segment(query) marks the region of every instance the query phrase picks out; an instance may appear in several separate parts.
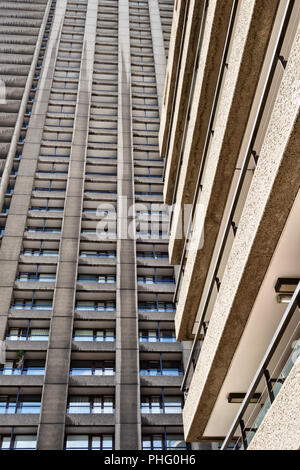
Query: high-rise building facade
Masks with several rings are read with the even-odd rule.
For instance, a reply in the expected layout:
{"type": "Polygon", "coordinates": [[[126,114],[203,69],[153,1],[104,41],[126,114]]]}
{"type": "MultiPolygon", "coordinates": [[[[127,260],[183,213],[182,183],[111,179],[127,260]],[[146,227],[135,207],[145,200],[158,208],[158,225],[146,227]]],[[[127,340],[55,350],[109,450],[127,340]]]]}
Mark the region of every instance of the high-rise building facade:
{"type": "Polygon", "coordinates": [[[0,0],[0,386],[0,449],[168,450],[173,449],[297,449],[300,443],[299,362],[300,158],[299,116],[300,92],[300,5],[298,0],[158,0],[0,0]]]}
{"type": "Polygon", "coordinates": [[[221,449],[298,449],[300,445],[300,309],[300,121],[299,116],[300,94],[300,2],[291,0],[198,0],[187,2],[178,0],[175,4],[160,130],[160,151],[165,160],[164,171],[164,202],[172,206],[169,249],[170,261],[175,265],[176,283],[174,298],[176,305],[175,321],[177,339],[192,343],[181,387],[185,394],[183,419],[186,441],[218,441],[221,449]]]}
{"type": "Polygon", "coordinates": [[[175,339],[173,298],[175,285],[173,268],[168,263],[167,212],[163,205],[163,163],[159,153],[158,136],[173,8],[173,0],[49,0],[0,2],[1,83],[6,90],[5,99],[0,103],[2,172],[0,188],[1,217],[0,280],[0,340],[5,342],[5,362],[0,365],[0,449],[156,449],[187,448],[183,438],[182,417],[183,395],[180,389],[183,373],[183,346],[175,339]]]}

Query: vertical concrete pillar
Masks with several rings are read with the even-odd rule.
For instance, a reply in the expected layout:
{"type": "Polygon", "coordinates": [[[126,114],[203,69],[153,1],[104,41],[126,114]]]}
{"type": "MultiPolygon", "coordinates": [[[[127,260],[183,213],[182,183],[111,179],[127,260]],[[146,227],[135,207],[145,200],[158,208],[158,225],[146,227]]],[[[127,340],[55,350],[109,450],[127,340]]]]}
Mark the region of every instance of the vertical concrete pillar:
{"type": "Polygon", "coordinates": [[[133,226],[133,232],[135,233],[134,219],[127,217],[130,206],[134,203],[134,178],[132,148],[131,108],[130,57],[129,12],[129,0],[119,0],[119,58],[118,81],[119,85],[118,104],[118,202],[117,257],[118,261],[117,268],[117,290],[116,294],[117,306],[116,333],[116,449],[125,450],[136,450],[141,448],[140,397],[138,324],[137,301],[135,240],[126,236],[126,221],[133,226]]]}
{"type": "Polygon", "coordinates": [[[65,433],[65,422],[68,393],[69,373],[72,348],[72,335],[78,264],[78,257],[80,238],[87,144],[88,138],[91,95],[98,4],[97,0],[89,0],[87,9],[77,97],[68,175],[62,231],[60,245],[59,260],[57,268],[57,282],[54,296],[53,309],[53,315],[51,323],[43,394],[37,445],[38,450],[63,449],[65,433]]]}

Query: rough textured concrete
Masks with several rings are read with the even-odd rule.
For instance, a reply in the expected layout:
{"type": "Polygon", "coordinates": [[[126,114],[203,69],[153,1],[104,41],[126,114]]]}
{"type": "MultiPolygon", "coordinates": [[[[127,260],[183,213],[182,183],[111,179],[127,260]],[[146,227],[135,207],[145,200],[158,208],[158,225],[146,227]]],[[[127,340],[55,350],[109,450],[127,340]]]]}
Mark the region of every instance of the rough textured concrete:
{"type": "MultiPolygon", "coordinates": [[[[141,447],[139,383],[138,333],[137,320],[137,305],[136,290],[135,241],[119,238],[117,245],[118,269],[117,302],[119,314],[116,320],[116,420],[116,449],[137,449],[141,447]],[[127,267],[133,276],[128,276],[127,267]]],[[[118,130],[118,198],[127,197],[127,203],[125,207],[119,205],[118,218],[118,235],[122,238],[121,227],[121,218],[127,216],[129,206],[132,202],[134,193],[133,172],[133,164],[131,148],[131,122],[125,109],[130,107],[130,82],[126,80],[130,75],[130,43],[129,20],[129,0],[119,1],[119,71],[120,95],[118,115],[121,119],[118,130]],[[123,179],[124,170],[128,174],[129,180],[123,179]]]]}
{"type": "Polygon", "coordinates": [[[176,330],[179,339],[190,339],[194,323],[221,222],[225,205],[237,162],[241,145],[259,77],[276,11],[276,3],[266,0],[262,2],[243,2],[239,11],[236,27],[228,60],[228,68],[224,80],[214,127],[214,132],[207,157],[207,161],[201,184],[203,189],[198,201],[203,209],[204,217],[203,225],[204,235],[204,245],[202,249],[196,250],[189,250],[177,307],[176,318],[176,330]],[[271,13],[266,17],[263,13],[265,9],[271,13]],[[240,126],[235,126],[238,121],[240,126]]]}
{"type": "MultiPolygon", "coordinates": [[[[200,20],[204,5],[204,1],[196,1],[192,0],[190,3],[182,53],[182,65],[179,71],[177,90],[174,112],[172,119],[173,126],[165,129],[166,135],[170,130],[170,141],[167,155],[161,155],[167,158],[165,176],[164,199],[167,204],[172,204],[172,192],[174,188],[176,173],[176,167],[178,162],[183,134],[184,122],[181,117],[186,115],[187,112],[188,100],[197,45],[200,27],[200,20]]],[[[169,86],[174,86],[173,83],[169,86]]]]}

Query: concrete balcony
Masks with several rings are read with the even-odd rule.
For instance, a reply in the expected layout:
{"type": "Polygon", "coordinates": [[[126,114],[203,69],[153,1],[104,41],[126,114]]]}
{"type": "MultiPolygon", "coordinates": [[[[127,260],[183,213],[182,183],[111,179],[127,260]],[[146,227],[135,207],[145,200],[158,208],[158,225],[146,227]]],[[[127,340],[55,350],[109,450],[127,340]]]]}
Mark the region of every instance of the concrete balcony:
{"type": "Polygon", "coordinates": [[[108,321],[117,319],[116,318],[116,311],[96,311],[80,310],[75,310],[74,315],[74,319],[77,320],[92,320],[90,321],[97,320],[108,320],[108,321]]]}
{"type": "Polygon", "coordinates": [[[107,193],[85,193],[84,197],[85,197],[86,200],[109,201],[116,201],[117,199],[117,194],[107,193]]]}
{"type": "MultiPolygon", "coordinates": [[[[270,53],[267,48],[272,33],[273,23],[277,8],[277,3],[272,4],[272,8],[268,9],[268,22],[264,21],[264,4],[257,0],[248,6],[244,5],[237,11],[236,26],[241,34],[232,36],[229,55],[227,59],[228,65],[220,89],[218,108],[214,123],[214,132],[210,135],[209,146],[206,153],[206,169],[203,168],[201,183],[202,190],[199,191],[197,202],[202,208],[201,221],[194,221],[194,232],[201,232],[204,245],[187,253],[185,272],[182,281],[176,315],[176,328],[179,339],[192,339],[192,330],[212,259],[228,198],[236,177],[235,171],[243,161],[245,149],[249,140],[256,111],[260,103],[259,99],[268,76],[270,53]],[[252,63],[248,54],[256,58],[252,63]],[[264,63],[267,51],[269,52],[264,63]]],[[[191,172],[193,158],[198,158],[198,144],[203,143],[200,121],[201,108],[206,105],[201,102],[201,93],[194,101],[186,141],[186,145],[177,193],[177,203],[179,207],[187,203],[194,194],[198,170],[191,172]],[[193,188],[191,193],[186,186],[193,188]]],[[[169,252],[172,263],[179,264],[184,243],[183,237],[175,238],[180,232],[182,221],[178,210],[178,215],[174,214],[171,231],[169,252]]]]}
{"type": "Polygon", "coordinates": [[[88,282],[78,281],[77,284],[77,289],[79,290],[89,292],[87,291],[96,292],[115,292],[116,288],[116,283],[106,283],[88,282]]]}
{"type": "Polygon", "coordinates": [[[278,278],[288,275],[300,279],[299,259],[300,163],[298,156],[300,151],[300,129],[299,102],[293,98],[296,71],[300,65],[300,48],[299,44],[300,30],[299,25],[289,56],[288,64],[284,72],[262,147],[259,160],[243,210],[236,235],[229,256],[219,292],[211,314],[208,328],[190,386],[183,413],[186,439],[192,441],[207,436],[212,436],[217,426],[220,432],[226,434],[234,416],[234,409],[226,404],[228,392],[246,391],[281,319],[285,305],[277,302],[274,286],[278,278]]]}
{"type": "Polygon", "coordinates": [[[35,319],[37,318],[50,319],[52,315],[52,310],[43,310],[33,309],[29,310],[25,309],[10,309],[9,312],[9,318],[28,319],[35,319]]]}
{"type": "Polygon", "coordinates": [[[98,175],[100,176],[94,175],[95,176],[90,175],[86,175],[85,180],[87,182],[103,183],[101,182],[110,183],[115,183],[117,177],[115,176],[110,176],[98,175]]]}
{"type": "Polygon", "coordinates": [[[156,352],[160,353],[167,352],[178,352],[180,353],[182,351],[182,347],[180,342],[155,342],[157,343],[151,342],[140,342],[139,345],[140,352],[156,352]]]}
{"type": "Polygon", "coordinates": [[[42,387],[43,385],[44,380],[44,376],[32,375],[0,375],[0,379],[1,387],[42,387]]]}
{"type": "Polygon", "coordinates": [[[182,415],[180,414],[166,414],[160,413],[162,414],[143,414],[141,415],[142,423],[143,426],[182,426],[182,415]]]}
{"type": "Polygon", "coordinates": [[[147,184],[157,184],[162,182],[160,178],[150,177],[144,177],[136,175],[135,176],[134,181],[136,182],[134,183],[147,184]]]}
{"type": "Polygon", "coordinates": [[[299,357],[276,398],[250,443],[249,450],[299,450],[300,433],[298,424],[299,422],[299,413],[297,414],[300,408],[299,380],[300,370],[300,359],[299,357]]]}
{"type": "Polygon", "coordinates": [[[156,283],[158,284],[138,284],[138,291],[142,293],[148,293],[146,292],[155,293],[173,293],[175,289],[175,284],[163,284],[156,283]]]}
{"type": "Polygon", "coordinates": [[[53,291],[55,288],[55,282],[51,282],[33,281],[21,282],[23,281],[16,281],[15,284],[15,288],[17,289],[24,290],[28,290],[33,291],[31,290],[38,291],[53,291]]]}
{"type": "Polygon", "coordinates": [[[180,388],[182,381],[183,376],[141,376],[140,379],[141,387],[175,387],[180,388]]]}
{"type": "MultiPolygon", "coordinates": [[[[165,194],[165,201],[171,204],[177,203],[183,209],[185,204],[192,204],[199,170],[203,159],[202,154],[206,140],[206,135],[210,119],[223,53],[232,6],[232,1],[225,2],[215,1],[208,6],[199,60],[199,69],[194,77],[195,85],[193,96],[190,106],[190,119],[187,126],[187,112],[178,114],[178,121],[174,123],[174,127],[181,130],[181,134],[174,134],[173,128],[167,163],[165,194]],[[178,165],[180,165],[180,178],[175,186],[175,182],[178,165]],[[182,149],[183,145],[183,154],[179,155],[182,149]]],[[[183,245],[183,238],[171,239],[170,252],[172,264],[179,264],[183,245]]],[[[174,212],[172,228],[173,236],[182,228],[182,223],[174,212]]]]}
{"type": "Polygon", "coordinates": [[[85,376],[81,375],[81,376],[70,375],[69,380],[69,386],[78,387],[114,387],[115,383],[115,376],[85,376]]]}
{"type": "Polygon", "coordinates": [[[159,204],[163,204],[163,196],[153,195],[149,195],[145,194],[141,195],[136,194],[135,197],[135,201],[138,202],[149,202],[159,204]]]}
{"type": "Polygon", "coordinates": [[[166,168],[166,174],[165,199],[166,203],[171,204],[172,200],[172,193],[174,185],[176,173],[176,165],[178,161],[183,132],[183,124],[182,119],[186,113],[194,63],[200,26],[200,20],[204,2],[191,1],[185,22],[185,16],[186,2],[179,1],[174,11],[170,44],[170,54],[167,65],[164,95],[164,104],[162,108],[161,123],[159,135],[159,144],[162,157],[169,159],[166,168]],[[183,47],[181,57],[180,56],[181,42],[183,42],[183,47]],[[168,147],[168,136],[170,132],[170,137],[169,150],[168,147]],[[173,102],[176,98],[176,105],[173,110],[173,102]],[[175,88],[177,78],[177,88],[175,88]]]}
{"type": "Polygon", "coordinates": [[[137,258],[137,266],[144,267],[168,267],[169,265],[168,259],[159,259],[141,258],[137,258]]]}
{"type": "Polygon", "coordinates": [[[47,351],[48,347],[48,341],[16,341],[6,340],[5,342],[7,351],[16,351],[20,350],[27,351],[47,351]]]}
{"type": "Polygon", "coordinates": [[[175,312],[153,312],[139,311],[139,319],[140,321],[144,320],[149,321],[161,321],[172,322],[172,327],[174,323],[174,320],[175,312]]]}
{"type": "Polygon", "coordinates": [[[94,426],[114,426],[115,422],[115,418],[114,414],[107,414],[102,413],[98,414],[66,414],[66,426],[79,426],[77,427],[83,426],[87,427],[94,426]]]}
{"type": "Polygon", "coordinates": [[[98,266],[96,267],[103,266],[115,266],[117,261],[116,262],[116,258],[102,257],[98,256],[100,257],[79,257],[80,263],[80,265],[91,266],[98,266]]]}
{"type": "Polygon", "coordinates": [[[42,232],[38,231],[39,232],[33,232],[25,231],[24,235],[24,239],[31,240],[48,240],[59,241],[61,237],[61,233],[42,232]]]}
{"type": "Polygon", "coordinates": [[[39,414],[0,414],[0,427],[19,427],[38,426],[39,422],[39,414]]]}
{"type": "Polygon", "coordinates": [[[57,264],[58,260],[58,256],[29,256],[25,255],[27,256],[20,256],[20,261],[21,263],[32,264],[57,264]]]}

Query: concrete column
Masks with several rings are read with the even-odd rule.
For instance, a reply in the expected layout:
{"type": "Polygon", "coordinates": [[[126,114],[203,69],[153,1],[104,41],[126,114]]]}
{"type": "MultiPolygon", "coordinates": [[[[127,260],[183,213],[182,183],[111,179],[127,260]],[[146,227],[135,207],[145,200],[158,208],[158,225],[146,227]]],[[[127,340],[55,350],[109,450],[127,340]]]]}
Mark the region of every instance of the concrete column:
{"type": "Polygon", "coordinates": [[[151,27],[152,41],[156,79],[157,94],[158,98],[159,112],[160,117],[161,115],[165,80],[166,66],[167,62],[166,59],[164,41],[160,13],[158,0],[148,0],[150,20],[151,27]]]}
{"type": "Polygon", "coordinates": [[[53,315],[51,323],[44,385],[37,446],[38,450],[63,449],[65,434],[65,422],[68,393],[69,373],[72,348],[72,339],[74,308],[76,289],[82,210],[85,174],[86,155],[89,127],[89,118],[92,83],[92,75],[96,33],[98,0],[90,0],[88,4],[81,60],[81,68],[79,81],[71,150],[61,239],[60,244],[59,260],[57,268],[57,283],[54,296],[53,309],[53,315]]]}
{"type": "Polygon", "coordinates": [[[116,422],[115,430],[116,434],[115,447],[121,450],[136,450],[141,448],[140,390],[137,300],[135,240],[127,237],[127,233],[122,231],[123,221],[134,224],[131,216],[127,218],[128,210],[134,201],[134,177],[131,136],[131,108],[130,57],[129,12],[129,0],[119,0],[119,66],[118,76],[119,90],[118,113],[118,202],[117,257],[118,261],[117,268],[117,285],[116,300],[117,304],[116,335],[116,422]]]}

